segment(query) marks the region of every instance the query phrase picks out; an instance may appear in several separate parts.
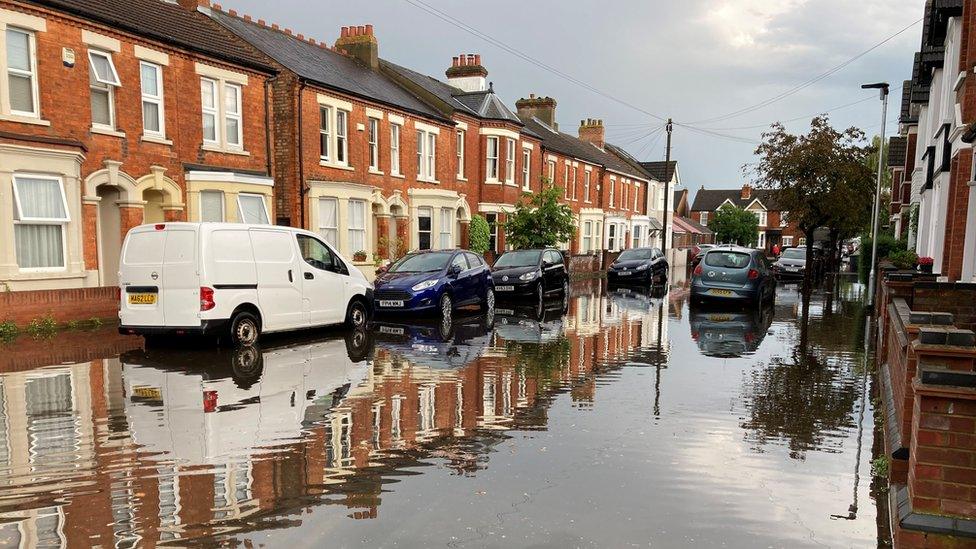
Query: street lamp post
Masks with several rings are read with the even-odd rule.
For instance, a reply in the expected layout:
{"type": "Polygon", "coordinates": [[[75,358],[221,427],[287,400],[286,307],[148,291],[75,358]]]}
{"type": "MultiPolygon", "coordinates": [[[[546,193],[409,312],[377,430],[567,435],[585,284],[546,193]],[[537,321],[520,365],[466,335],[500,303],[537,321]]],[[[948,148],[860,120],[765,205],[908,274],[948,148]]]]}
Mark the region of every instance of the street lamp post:
{"type": "Polygon", "coordinates": [[[879,89],[882,102],[882,122],[878,155],[877,180],[873,205],[872,226],[872,249],[867,300],[868,309],[873,308],[876,281],[877,261],[877,243],[880,221],[880,211],[881,189],[884,167],[883,163],[886,134],[886,120],[889,90],[889,84],[885,82],[861,85],[862,89],[879,89]]]}

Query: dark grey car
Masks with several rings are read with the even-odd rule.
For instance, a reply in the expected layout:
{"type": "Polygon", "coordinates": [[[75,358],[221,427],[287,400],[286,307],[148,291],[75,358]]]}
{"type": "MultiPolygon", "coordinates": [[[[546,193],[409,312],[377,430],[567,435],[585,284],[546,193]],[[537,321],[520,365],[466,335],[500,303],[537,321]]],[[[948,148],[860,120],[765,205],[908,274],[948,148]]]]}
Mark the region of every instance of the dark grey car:
{"type": "Polygon", "coordinates": [[[748,248],[732,246],[724,246],[709,250],[693,271],[691,289],[691,298],[693,302],[711,301],[716,302],[745,302],[762,303],[774,299],[776,282],[769,262],[762,251],[748,248]]]}
{"type": "Polygon", "coordinates": [[[781,254],[777,261],[772,264],[772,268],[775,275],[781,279],[790,278],[803,278],[806,271],[806,253],[805,248],[787,248],[781,254]]]}

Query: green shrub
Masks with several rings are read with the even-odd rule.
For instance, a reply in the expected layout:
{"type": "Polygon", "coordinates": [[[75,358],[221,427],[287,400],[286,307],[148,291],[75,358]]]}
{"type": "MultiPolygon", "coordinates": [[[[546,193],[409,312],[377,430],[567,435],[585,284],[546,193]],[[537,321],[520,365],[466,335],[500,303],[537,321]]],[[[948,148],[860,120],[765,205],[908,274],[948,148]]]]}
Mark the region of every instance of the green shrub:
{"type": "Polygon", "coordinates": [[[888,457],[884,455],[878,457],[871,462],[871,468],[873,476],[883,478],[887,478],[889,469],[889,464],[888,457]]]}
{"type": "Polygon", "coordinates": [[[50,337],[58,330],[58,323],[52,316],[48,315],[49,316],[39,317],[32,320],[27,324],[26,332],[30,335],[35,338],[50,337]]]}
{"type": "MultiPolygon", "coordinates": [[[[872,241],[869,235],[864,235],[861,240],[859,268],[859,278],[862,283],[866,283],[868,278],[872,261],[871,255],[872,251],[872,241]]],[[[879,234],[878,245],[878,257],[881,259],[890,258],[892,254],[898,251],[906,251],[907,245],[904,240],[899,240],[891,236],[879,234]]]]}
{"type": "Polygon", "coordinates": [[[901,270],[914,270],[918,263],[918,257],[914,251],[908,250],[896,250],[889,255],[888,259],[893,263],[895,267],[901,270]]]}
{"type": "Polygon", "coordinates": [[[0,342],[8,342],[16,338],[19,334],[19,329],[13,321],[6,320],[8,321],[0,322],[0,342]]]}
{"type": "Polygon", "coordinates": [[[469,232],[469,249],[474,252],[479,254],[483,254],[488,250],[490,241],[490,228],[488,223],[485,218],[479,215],[474,215],[470,223],[469,232]]]}
{"type": "Polygon", "coordinates": [[[100,328],[103,324],[103,323],[102,319],[96,317],[92,317],[87,321],[89,326],[94,329],[100,328]]]}

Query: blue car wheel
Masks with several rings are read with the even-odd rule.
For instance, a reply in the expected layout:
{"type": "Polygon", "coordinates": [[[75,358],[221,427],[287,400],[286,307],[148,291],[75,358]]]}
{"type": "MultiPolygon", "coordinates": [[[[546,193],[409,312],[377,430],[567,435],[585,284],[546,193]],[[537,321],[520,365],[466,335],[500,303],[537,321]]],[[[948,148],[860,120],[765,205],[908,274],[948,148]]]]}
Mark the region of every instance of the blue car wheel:
{"type": "Polygon", "coordinates": [[[440,313],[443,318],[449,318],[452,316],[453,308],[453,302],[450,295],[446,292],[442,294],[442,295],[439,301],[439,305],[440,313]]]}

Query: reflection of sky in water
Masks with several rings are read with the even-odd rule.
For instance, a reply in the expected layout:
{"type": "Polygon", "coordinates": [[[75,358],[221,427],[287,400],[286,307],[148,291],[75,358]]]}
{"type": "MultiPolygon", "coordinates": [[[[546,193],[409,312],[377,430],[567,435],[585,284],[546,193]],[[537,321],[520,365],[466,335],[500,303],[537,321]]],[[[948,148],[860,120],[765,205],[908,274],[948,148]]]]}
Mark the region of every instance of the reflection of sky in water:
{"type": "MultiPolygon", "coordinates": [[[[868,492],[870,451],[862,452],[857,520],[831,520],[830,514],[846,515],[853,496],[860,399],[858,312],[849,293],[828,314],[821,302],[812,304],[807,354],[795,352],[801,335],[795,289],[784,288],[775,307],[764,314],[689,310],[679,291],[664,299],[626,290],[605,296],[585,292],[552,311],[505,311],[491,322],[462,320],[451,325],[389,330],[358,340],[336,332],[324,338],[299,340],[262,352],[258,363],[225,352],[137,353],[125,357],[0,375],[4,434],[0,444],[0,508],[9,523],[0,527],[0,543],[141,543],[217,536],[281,546],[418,546],[716,546],[741,547],[866,546],[874,544],[876,511],[868,492]]],[[[869,409],[863,425],[874,426],[869,409]]]]}

